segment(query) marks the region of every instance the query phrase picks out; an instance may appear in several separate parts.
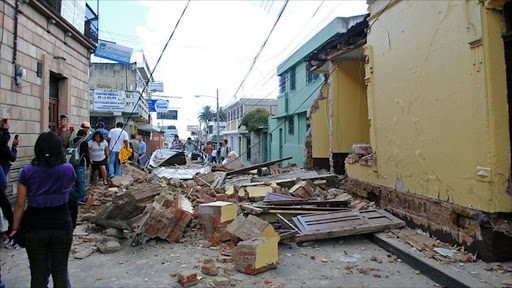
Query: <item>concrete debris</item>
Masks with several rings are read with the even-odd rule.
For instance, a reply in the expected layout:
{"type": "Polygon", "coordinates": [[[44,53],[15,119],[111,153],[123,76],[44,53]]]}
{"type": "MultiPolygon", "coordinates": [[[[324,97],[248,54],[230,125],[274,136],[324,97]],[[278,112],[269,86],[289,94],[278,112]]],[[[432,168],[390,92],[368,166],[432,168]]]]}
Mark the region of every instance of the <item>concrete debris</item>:
{"type": "Polygon", "coordinates": [[[440,262],[445,264],[452,263],[459,263],[476,262],[476,255],[465,252],[463,247],[454,247],[449,244],[444,243],[429,235],[419,230],[416,231],[408,228],[404,228],[399,230],[393,230],[387,233],[387,237],[397,239],[401,242],[408,244],[429,258],[433,258],[440,262]]]}
{"type": "Polygon", "coordinates": [[[216,265],[214,260],[212,259],[205,259],[201,268],[201,272],[206,275],[211,276],[217,276],[219,273],[219,267],[216,265]]]}
{"type": "Polygon", "coordinates": [[[98,247],[99,251],[104,254],[112,253],[120,251],[122,247],[121,246],[119,242],[110,240],[104,243],[99,244],[98,247]]]}
{"type": "Polygon", "coordinates": [[[181,287],[189,287],[195,285],[199,283],[200,279],[198,276],[196,271],[190,270],[186,270],[184,271],[180,271],[177,275],[178,283],[179,283],[181,287]]]}
{"type": "MultiPolygon", "coordinates": [[[[191,241],[197,243],[193,238],[202,234],[198,247],[218,250],[219,256],[191,266],[208,276],[214,276],[204,285],[221,287],[236,285],[238,281],[230,276],[238,272],[252,275],[276,268],[278,264],[278,246],[280,241],[286,245],[293,242],[316,240],[333,237],[326,234],[305,239],[302,229],[310,227],[301,227],[291,219],[298,216],[345,212],[360,215],[377,208],[375,203],[348,194],[339,186],[340,178],[336,175],[298,169],[296,165],[281,167],[275,163],[269,162],[244,168],[236,153],[231,153],[223,165],[212,165],[191,174],[186,171],[187,165],[181,168],[161,167],[150,172],[131,163],[123,166],[123,176],[111,178],[111,188],[100,187],[88,189],[88,202],[82,206],[72,252],[74,258],[82,260],[98,250],[102,253],[113,253],[121,250],[128,240],[132,246],[143,244],[156,237],[171,242],[191,241]],[[168,173],[163,176],[156,173],[158,169],[173,169],[186,173],[187,177],[175,177],[176,173],[168,173]]],[[[459,261],[468,253],[438,242],[416,241],[408,235],[399,234],[401,230],[393,230],[392,236],[413,245],[417,249],[441,261],[459,261]],[[453,253],[453,257],[446,253],[445,249],[453,253]]],[[[181,287],[196,285],[201,279],[196,271],[186,270],[176,274],[181,287]]],[[[354,147],[354,155],[359,161],[373,152],[367,144],[354,147]]],[[[341,256],[338,261],[345,263],[360,262],[360,254],[341,256]]],[[[320,253],[316,253],[320,263],[338,262],[320,253]]],[[[358,269],[356,264],[352,270],[371,276],[373,270],[358,269]]],[[[391,262],[400,260],[395,256],[390,256],[387,260],[391,262]]],[[[382,263],[380,259],[372,256],[371,261],[382,263]]],[[[387,277],[378,273],[373,273],[373,277],[387,277]]],[[[316,262],[316,256],[305,254],[316,262]]],[[[475,261],[471,258],[466,261],[475,261]]]]}

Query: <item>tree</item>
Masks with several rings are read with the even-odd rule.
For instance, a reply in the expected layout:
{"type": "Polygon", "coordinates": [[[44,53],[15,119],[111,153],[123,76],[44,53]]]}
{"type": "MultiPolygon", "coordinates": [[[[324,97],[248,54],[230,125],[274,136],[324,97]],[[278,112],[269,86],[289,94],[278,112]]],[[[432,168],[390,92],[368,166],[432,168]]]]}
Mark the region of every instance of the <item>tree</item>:
{"type": "Polygon", "coordinates": [[[240,126],[244,125],[249,132],[252,132],[257,130],[262,126],[267,126],[268,124],[268,118],[271,114],[266,110],[262,108],[257,108],[259,109],[252,110],[246,113],[242,120],[240,124],[240,126]]]}
{"type": "Polygon", "coordinates": [[[221,107],[219,107],[219,118],[220,122],[225,122],[227,118],[226,112],[222,110],[224,109],[221,107]]]}
{"type": "Polygon", "coordinates": [[[210,106],[207,105],[202,107],[202,112],[201,110],[198,119],[200,122],[204,122],[206,125],[207,127],[208,122],[212,121],[214,118],[215,113],[212,111],[210,106]]]}

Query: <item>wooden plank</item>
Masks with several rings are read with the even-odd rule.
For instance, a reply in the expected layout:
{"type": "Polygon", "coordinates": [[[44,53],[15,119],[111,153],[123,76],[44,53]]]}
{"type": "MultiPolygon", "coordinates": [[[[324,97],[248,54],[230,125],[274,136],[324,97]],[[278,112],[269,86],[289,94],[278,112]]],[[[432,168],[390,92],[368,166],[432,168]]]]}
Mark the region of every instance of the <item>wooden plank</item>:
{"type": "Polygon", "coordinates": [[[246,167],[239,169],[226,172],[227,177],[228,176],[232,175],[239,174],[251,171],[259,168],[266,167],[288,160],[292,159],[294,157],[286,157],[288,158],[284,158],[272,161],[259,164],[246,167]]]}
{"type": "Polygon", "coordinates": [[[315,211],[320,211],[329,212],[342,211],[349,210],[349,208],[339,207],[323,207],[301,206],[278,206],[280,205],[272,206],[261,205],[257,205],[253,207],[255,207],[261,209],[265,211],[276,210],[290,210],[303,211],[303,212],[299,214],[311,214],[308,212],[315,211]]]}
{"type": "Polygon", "coordinates": [[[223,184],[226,177],[226,173],[223,173],[220,177],[216,179],[216,182],[212,185],[214,188],[218,188],[222,187],[223,184]]]}
{"type": "Polygon", "coordinates": [[[302,198],[295,197],[281,194],[270,192],[268,193],[267,193],[264,199],[264,201],[274,201],[291,200],[302,200],[302,198]]]}
{"type": "Polygon", "coordinates": [[[280,174],[278,174],[266,176],[256,178],[255,180],[259,182],[267,182],[280,180],[302,178],[300,179],[306,178],[320,176],[316,171],[308,171],[301,170],[297,171],[293,171],[280,174]]]}
{"type": "Polygon", "coordinates": [[[294,222],[302,233],[296,236],[296,241],[300,242],[340,237],[361,234],[377,232],[388,229],[399,228],[405,226],[404,222],[384,210],[373,210],[336,212],[319,215],[301,215],[293,218],[294,222]]]}
{"type": "Polygon", "coordinates": [[[279,214],[276,215],[279,223],[287,228],[291,230],[293,230],[299,233],[300,231],[286,219],[279,214]]]}
{"type": "Polygon", "coordinates": [[[296,200],[278,200],[268,201],[264,200],[265,205],[287,206],[302,205],[333,205],[338,206],[346,204],[350,201],[348,200],[307,200],[299,198],[296,200]]]}

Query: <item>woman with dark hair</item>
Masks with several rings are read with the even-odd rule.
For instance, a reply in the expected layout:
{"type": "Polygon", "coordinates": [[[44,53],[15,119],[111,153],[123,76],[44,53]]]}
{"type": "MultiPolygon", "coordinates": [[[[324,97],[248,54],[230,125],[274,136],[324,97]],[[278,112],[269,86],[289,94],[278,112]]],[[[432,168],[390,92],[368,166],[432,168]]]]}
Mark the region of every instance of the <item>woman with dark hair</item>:
{"type": "Polygon", "coordinates": [[[68,201],[71,202],[72,185],[76,178],[73,165],[66,163],[62,143],[58,135],[47,131],[39,136],[34,147],[35,156],[30,165],[24,167],[19,176],[17,196],[14,213],[14,223],[11,238],[19,231],[22,215],[23,221],[22,227],[25,232],[25,245],[30,264],[31,276],[31,287],[47,287],[47,278],[50,269],[53,280],[54,287],[68,287],[68,277],[67,273],[68,259],[73,237],[73,222],[68,201]],[[26,202],[28,202],[27,208],[24,212],[26,202]]]}
{"type": "Polygon", "coordinates": [[[108,143],[104,138],[104,134],[100,131],[96,131],[93,135],[92,140],[89,140],[88,144],[90,152],[91,164],[91,178],[94,186],[97,186],[98,178],[98,171],[101,171],[102,176],[104,185],[108,185],[107,176],[106,165],[108,165],[108,158],[109,154],[108,143]]]}

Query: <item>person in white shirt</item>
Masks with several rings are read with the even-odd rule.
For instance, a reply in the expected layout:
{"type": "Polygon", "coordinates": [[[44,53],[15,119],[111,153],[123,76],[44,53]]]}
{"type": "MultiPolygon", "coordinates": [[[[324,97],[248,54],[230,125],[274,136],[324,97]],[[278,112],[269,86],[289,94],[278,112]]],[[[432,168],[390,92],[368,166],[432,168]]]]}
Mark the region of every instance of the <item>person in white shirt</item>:
{"type": "Polygon", "coordinates": [[[93,135],[92,140],[88,140],[89,151],[90,149],[91,167],[91,175],[93,186],[97,186],[98,178],[99,177],[97,171],[101,171],[102,178],[105,185],[107,185],[107,178],[106,165],[108,165],[108,154],[109,156],[108,144],[104,137],[103,133],[100,131],[96,131],[93,135]]]}
{"type": "Polygon", "coordinates": [[[217,163],[217,148],[213,149],[213,150],[211,154],[211,163],[217,163]]]}
{"type": "Polygon", "coordinates": [[[220,151],[220,158],[219,163],[222,163],[225,159],[231,150],[231,149],[228,145],[228,140],[226,139],[224,139],[222,143],[222,145],[220,151]]]}
{"type": "Polygon", "coordinates": [[[116,128],[110,130],[107,140],[109,144],[110,149],[109,160],[109,169],[108,174],[109,178],[116,176],[122,176],[120,160],[119,159],[119,153],[123,145],[128,149],[128,144],[129,138],[127,132],[123,130],[123,126],[124,126],[122,122],[118,122],[116,125],[116,128]]]}

